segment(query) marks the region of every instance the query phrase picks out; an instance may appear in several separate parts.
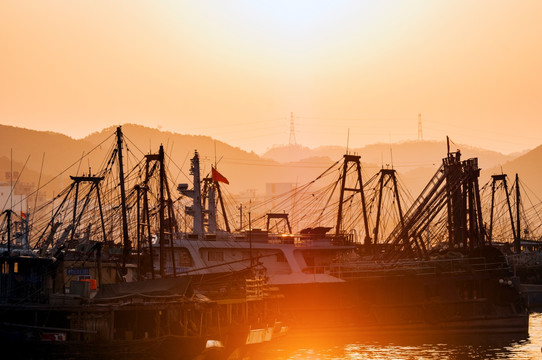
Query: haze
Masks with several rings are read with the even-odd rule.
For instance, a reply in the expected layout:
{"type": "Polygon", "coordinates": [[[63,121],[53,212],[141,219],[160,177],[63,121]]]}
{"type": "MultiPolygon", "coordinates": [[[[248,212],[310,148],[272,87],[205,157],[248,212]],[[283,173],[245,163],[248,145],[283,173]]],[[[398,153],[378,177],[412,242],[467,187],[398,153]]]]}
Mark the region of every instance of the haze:
{"type": "Polygon", "coordinates": [[[297,143],[310,147],[346,143],[348,130],[351,146],[418,138],[418,113],[422,114],[424,139],[442,140],[447,134],[456,141],[508,153],[540,146],[542,99],[542,2],[538,1],[309,1],[22,1],[0,1],[0,123],[34,129],[56,131],[77,138],[114,124],[135,123],[181,133],[208,135],[235,146],[261,153],[275,144],[283,144],[289,141],[290,112],[294,114],[297,143]]]}

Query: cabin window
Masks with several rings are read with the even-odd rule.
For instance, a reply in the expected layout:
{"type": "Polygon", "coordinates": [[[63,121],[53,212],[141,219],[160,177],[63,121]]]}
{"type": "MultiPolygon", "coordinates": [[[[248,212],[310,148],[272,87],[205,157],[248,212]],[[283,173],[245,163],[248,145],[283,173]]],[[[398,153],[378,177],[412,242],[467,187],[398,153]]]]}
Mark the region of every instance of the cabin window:
{"type": "Polygon", "coordinates": [[[178,266],[187,267],[191,267],[192,265],[192,259],[188,250],[183,248],[175,253],[178,255],[176,262],[177,265],[178,263],[178,266]]]}
{"type": "Polygon", "coordinates": [[[18,273],[18,262],[14,262],[14,273],[18,273]]]}
{"type": "Polygon", "coordinates": [[[9,274],[9,263],[5,262],[2,265],[2,274],[9,274]]]}
{"type": "Polygon", "coordinates": [[[209,250],[208,253],[208,261],[224,261],[224,252],[220,250],[209,250]]]}

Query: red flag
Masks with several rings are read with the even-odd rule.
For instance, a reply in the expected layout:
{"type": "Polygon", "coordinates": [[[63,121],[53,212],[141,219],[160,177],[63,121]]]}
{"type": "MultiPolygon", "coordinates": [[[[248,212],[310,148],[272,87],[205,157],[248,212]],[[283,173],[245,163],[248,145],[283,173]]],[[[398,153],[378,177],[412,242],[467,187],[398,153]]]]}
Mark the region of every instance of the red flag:
{"type": "Polygon", "coordinates": [[[216,170],[217,169],[212,168],[212,181],[215,182],[222,182],[228,184],[229,184],[229,182],[226,177],[225,177],[216,170]]]}

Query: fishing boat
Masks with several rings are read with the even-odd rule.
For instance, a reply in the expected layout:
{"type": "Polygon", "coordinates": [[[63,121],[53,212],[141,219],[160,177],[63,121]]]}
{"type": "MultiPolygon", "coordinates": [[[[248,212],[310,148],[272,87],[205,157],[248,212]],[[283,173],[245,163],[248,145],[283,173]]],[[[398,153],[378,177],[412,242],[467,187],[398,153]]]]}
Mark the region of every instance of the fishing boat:
{"type": "MultiPolygon", "coordinates": [[[[217,225],[217,207],[223,205],[218,175],[200,180],[199,156],[196,152],[191,162],[192,188],[187,184],[180,184],[177,189],[184,199],[192,200],[183,210],[192,221],[189,231],[180,231],[177,220],[181,215],[175,207],[166,175],[164,150],[161,146],[158,154],[148,154],[132,174],[142,175],[125,200],[126,213],[121,205],[113,208],[122,215],[106,219],[123,225],[117,238],[121,240],[120,276],[125,279],[131,264],[135,265],[134,280],[158,280],[188,276],[194,286],[204,288],[205,279],[215,279],[245,271],[254,273],[260,266],[265,269],[266,286],[263,299],[279,303],[280,320],[296,329],[333,328],[349,326],[370,332],[417,332],[487,333],[506,333],[526,335],[528,327],[528,314],[519,294],[518,283],[506,261],[488,241],[482,219],[478,185],[479,170],[477,159],[461,160],[460,152],[450,152],[426,187],[404,214],[400,205],[398,221],[385,238],[377,225],[372,232],[359,155],[346,154],[339,166],[339,181],[330,187],[340,191],[333,200],[337,206],[335,227],[324,223],[304,228],[298,233],[292,232],[287,213],[266,212],[267,220],[277,219],[287,223],[288,232],[272,233],[269,227],[253,228],[250,221],[248,228],[232,231],[227,227],[221,230],[217,225]],[[137,225],[134,238],[127,235],[127,210],[137,225]],[[354,203],[360,204],[359,210],[348,219],[342,212],[354,203]],[[433,231],[434,226],[447,230],[440,233],[433,231]],[[361,229],[353,232],[353,223],[361,229]]],[[[226,313],[232,313],[228,298],[220,299],[221,294],[229,294],[229,286],[214,284],[205,295],[213,301],[221,301],[226,313]]],[[[101,175],[89,176],[74,180],[75,193],[82,181],[90,183],[88,193],[97,189],[101,175]]],[[[107,224],[102,220],[98,223],[104,245],[108,239],[107,224]]],[[[83,216],[73,208],[73,224],[77,227],[83,216]]],[[[99,271],[100,251],[95,251],[95,265],[99,271]]],[[[271,328],[274,322],[269,317],[262,328],[271,328]]],[[[376,224],[386,215],[377,210],[376,224]]],[[[98,200],[99,216],[94,219],[104,219],[98,200]]],[[[382,176],[392,176],[392,171],[381,171],[382,176]]],[[[76,232],[72,230],[70,237],[76,238],[76,232]]],[[[246,281],[242,287],[247,290],[249,285],[246,281]]]]}
{"type": "MultiPolygon", "coordinates": [[[[242,233],[220,232],[212,225],[211,232],[205,232],[203,224],[216,224],[214,208],[202,208],[197,153],[192,160],[193,190],[185,184],[178,187],[181,193],[193,199],[193,205],[186,209],[194,218],[194,232],[171,240],[170,247],[179,254],[176,271],[195,273],[227,272],[242,264],[258,262],[266,267],[271,285],[276,285],[284,296],[283,309],[294,326],[302,329],[351,327],[371,333],[386,333],[515,334],[524,337],[528,331],[528,312],[520,293],[519,283],[501,252],[488,242],[482,220],[478,184],[479,170],[477,159],[462,160],[460,151],[448,153],[441,166],[417,199],[405,213],[385,240],[378,244],[370,239],[366,212],[359,215],[366,226],[364,244],[354,241],[342,227],[340,215],[334,235],[327,235],[330,226],[298,234],[272,234],[266,229],[250,229],[242,233]],[[447,231],[438,235],[428,230],[436,223],[447,231]]],[[[358,155],[345,155],[342,179],[346,179],[346,169],[357,169],[357,187],[341,186],[339,206],[357,196],[366,208],[358,155]]]]}
{"type": "Polygon", "coordinates": [[[89,283],[83,281],[71,283],[72,294],[54,293],[53,286],[57,264],[50,258],[2,255],[0,259],[3,271],[0,280],[0,312],[2,320],[0,324],[0,345],[16,349],[17,356],[24,358],[132,358],[193,359],[197,356],[212,356],[217,359],[225,359],[233,353],[240,355],[249,353],[258,346],[285,335],[286,329],[277,319],[277,313],[273,311],[263,292],[264,282],[252,283],[245,275],[200,282],[196,291],[189,276],[104,285],[93,298],[89,296],[89,283]],[[208,289],[227,287],[228,291],[215,296],[213,300],[205,295],[204,283],[208,289]],[[86,289],[86,296],[84,290],[74,294],[77,288],[86,289]]]}
{"type": "MultiPolygon", "coordinates": [[[[278,296],[267,292],[265,271],[257,266],[246,267],[233,273],[195,278],[189,275],[157,273],[145,278],[139,239],[135,248],[131,246],[127,210],[133,206],[124,191],[124,179],[122,161],[122,132],[117,128],[117,146],[112,153],[106,167],[98,173],[71,177],[72,184],[59,195],[60,205],[52,209],[52,219],[44,221],[44,227],[33,229],[38,236],[32,247],[27,236],[24,248],[11,244],[11,212],[7,210],[4,224],[7,235],[6,247],[1,256],[2,272],[0,280],[0,312],[2,316],[0,327],[0,343],[20,348],[21,356],[32,358],[38,356],[81,358],[144,357],[175,359],[191,359],[197,356],[204,357],[225,358],[235,353],[239,357],[262,344],[284,335],[287,327],[282,325],[275,303],[278,296]],[[121,186],[114,185],[121,204],[102,204],[102,181],[110,175],[115,161],[119,162],[121,186]],[[63,232],[57,231],[66,219],[68,224],[63,232]],[[97,225],[98,231],[91,232],[92,225],[97,225]],[[265,337],[256,336],[264,331],[265,337]]],[[[159,222],[161,237],[157,247],[163,249],[166,240],[163,213],[166,203],[161,201],[158,207],[162,215],[159,222]]]]}
{"type": "Polygon", "coordinates": [[[388,237],[379,252],[370,256],[370,260],[347,264],[339,264],[336,270],[356,291],[355,301],[361,310],[357,312],[357,324],[363,324],[362,328],[373,332],[465,335],[470,334],[504,334],[523,337],[527,335],[529,314],[524,300],[521,296],[519,280],[512,271],[503,253],[489,242],[482,219],[478,180],[480,170],[477,159],[461,160],[461,152],[450,152],[426,187],[388,237]],[[445,231],[437,235],[428,230],[431,224],[439,224],[445,231]],[[438,221],[440,215],[444,221],[438,221]]]}

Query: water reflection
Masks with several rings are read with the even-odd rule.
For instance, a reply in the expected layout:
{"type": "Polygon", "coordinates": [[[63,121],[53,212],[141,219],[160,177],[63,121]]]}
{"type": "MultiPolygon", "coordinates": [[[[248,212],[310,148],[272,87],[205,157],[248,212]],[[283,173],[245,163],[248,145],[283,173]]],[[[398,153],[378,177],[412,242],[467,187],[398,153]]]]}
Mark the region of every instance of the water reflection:
{"type": "Polygon", "coordinates": [[[515,339],[499,337],[482,338],[474,336],[459,339],[455,338],[453,342],[448,339],[436,339],[404,338],[399,341],[385,340],[360,340],[360,336],[350,332],[336,332],[323,334],[297,335],[293,334],[283,339],[281,343],[276,344],[262,352],[261,359],[268,360],[319,359],[345,360],[356,359],[378,360],[382,359],[405,360],[440,360],[517,359],[521,360],[534,359],[542,359],[541,347],[542,343],[542,313],[532,313],[530,319],[530,327],[528,339],[515,339]]]}

